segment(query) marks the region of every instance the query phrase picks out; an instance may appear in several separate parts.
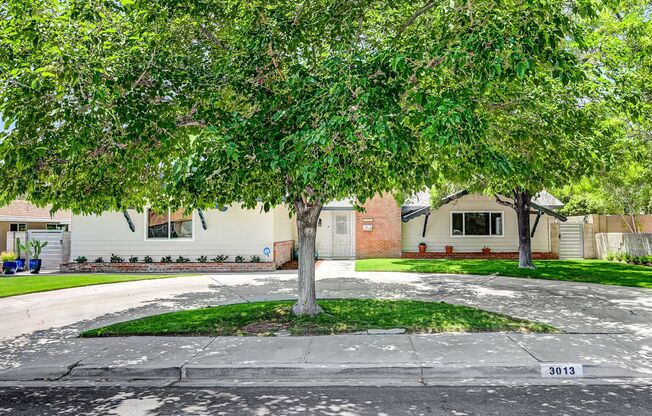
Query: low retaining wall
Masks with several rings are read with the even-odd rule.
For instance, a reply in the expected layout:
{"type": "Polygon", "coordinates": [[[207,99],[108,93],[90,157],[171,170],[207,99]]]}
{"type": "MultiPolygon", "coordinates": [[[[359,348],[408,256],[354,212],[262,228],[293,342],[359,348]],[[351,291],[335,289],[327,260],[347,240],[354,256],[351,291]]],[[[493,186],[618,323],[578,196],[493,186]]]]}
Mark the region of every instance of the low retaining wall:
{"type": "Polygon", "coordinates": [[[188,263],[66,263],[61,265],[60,272],[76,273],[80,272],[89,273],[199,273],[238,272],[268,272],[276,270],[277,266],[274,262],[246,263],[236,263],[232,262],[218,263],[209,262],[203,263],[190,262],[188,263]]]}
{"type": "Polygon", "coordinates": [[[595,238],[598,257],[604,259],[610,253],[627,253],[633,256],[641,256],[652,255],[652,233],[639,234],[629,233],[596,233],[595,238]]]}
{"type": "Polygon", "coordinates": [[[277,268],[288,262],[292,260],[294,244],[294,240],[286,240],[288,241],[275,242],[273,248],[273,258],[277,268]]]}
{"type": "MultiPolygon", "coordinates": [[[[424,253],[414,252],[402,252],[402,258],[419,259],[518,259],[518,252],[492,252],[484,255],[482,252],[453,252],[451,255],[444,252],[428,252],[424,253]]],[[[558,259],[559,257],[558,253],[546,252],[532,252],[532,258],[536,260],[558,259]]]]}

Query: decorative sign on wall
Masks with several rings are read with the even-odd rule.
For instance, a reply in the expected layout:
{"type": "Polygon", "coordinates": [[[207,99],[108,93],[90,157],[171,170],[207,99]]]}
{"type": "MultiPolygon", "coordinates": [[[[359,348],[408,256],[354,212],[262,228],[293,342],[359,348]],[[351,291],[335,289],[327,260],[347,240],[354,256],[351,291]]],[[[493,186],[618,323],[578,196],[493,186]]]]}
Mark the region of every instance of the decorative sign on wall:
{"type": "Polygon", "coordinates": [[[373,224],[363,224],[362,227],[363,231],[372,231],[373,229],[373,224]]]}
{"type": "Polygon", "coordinates": [[[372,218],[363,218],[362,221],[365,222],[372,222],[375,220],[372,218]]]}
{"type": "Polygon", "coordinates": [[[271,249],[269,247],[265,247],[263,250],[263,254],[267,257],[271,254],[271,249]]]}

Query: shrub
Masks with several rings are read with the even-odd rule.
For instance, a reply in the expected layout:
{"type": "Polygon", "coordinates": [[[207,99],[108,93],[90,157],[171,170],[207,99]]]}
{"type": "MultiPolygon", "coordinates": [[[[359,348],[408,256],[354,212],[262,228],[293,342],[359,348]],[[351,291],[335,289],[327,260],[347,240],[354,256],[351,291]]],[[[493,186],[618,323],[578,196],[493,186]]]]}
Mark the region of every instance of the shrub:
{"type": "Polygon", "coordinates": [[[144,262],[147,263],[153,263],[153,258],[151,256],[147,255],[144,258],[144,262]]]}
{"type": "Polygon", "coordinates": [[[124,258],[114,254],[111,254],[110,261],[110,263],[122,263],[124,262],[124,258]]]}
{"type": "Polygon", "coordinates": [[[94,261],[94,263],[104,263],[104,261],[103,257],[97,257],[94,261]]]}
{"type": "Polygon", "coordinates": [[[628,253],[624,253],[623,256],[623,261],[627,263],[632,263],[633,257],[632,255],[628,253]]]}
{"type": "Polygon", "coordinates": [[[190,258],[182,257],[184,256],[180,256],[176,259],[176,263],[186,263],[190,262],[190,258]]]}
{"type": "Polygon", "coordinates": [[[202,263],[206,263],[208,260],[207,256],[203,255],[196,258],[197,262],[202,263]]]}
{"type": "Polygon", "coordinates": [[[252,255],[250,258],[250,262],[253,263],[259,263],[261,261],[261,257],[257,255],[252,255]]]}
{"type": "Polygon", "coordinates": [[[139,261],[139,257],[135,256],[131,256],[130,258],[129,256],[129,262],[132,263],[137,263],[139,261]]]}
{"type": "Polygon", "coordinates": [[[609,252],[605,257],[606,260],[609,261],[614,261],[616,256],[615,255],[613,252],[609,252]]]}
{"type": "Polygon", "coordinates": [[[225,262],[228,258],[228,257],[229,256],[220,254],[212,258],[211,257],[211,261],[217,263],[221,263],[225,262]]]}
{"type": "Polygon", "coordinates": [[[241,263],[244,262],[245,258],[242,256],[236,256],[235,258],[235,262],[237,263],[241,263]]]}
{"type": "Polygon", "coordinates": [[[79,256],[73,260],[76,262],[81,264],[86,263],[87,263],[87,258],[84,256],[79,256]]]}
{"type": "Polygon", "coordinates": [[[16,260],[17,259],[17,255],[15,252],[11,251],[4,251],[0,253],[0,259],[4,262],[12,262],[16,260]]]}
{"type": "Polygon", "coordinates": [[[614,258],[615,260],[620,262],[624,260],[624,253],[622,252],[617,252],[614,256],[614,258]]]}
{"type": "Polygon", "coordinates": [[[160,263],[171,263],[173,262],[172,257],[171,255],[167,255],[169,256],[165,256],[160,259],[160,263]]]}

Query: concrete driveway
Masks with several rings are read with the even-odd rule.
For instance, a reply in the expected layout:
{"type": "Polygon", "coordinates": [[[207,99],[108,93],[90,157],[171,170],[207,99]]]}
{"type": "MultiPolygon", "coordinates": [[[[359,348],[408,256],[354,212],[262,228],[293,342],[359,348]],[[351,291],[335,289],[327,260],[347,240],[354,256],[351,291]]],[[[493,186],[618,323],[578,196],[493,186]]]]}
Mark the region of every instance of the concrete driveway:
{"type": "MultiPolygon", "coordinates": [[[[365,297],[438,301],[477,307],[492,311],[551,324],[567,332],[588,333],[623,333],[652,337],[652,290],[647,289],[506,277],[404,273],[354,272],[352,262],[322,262],[317,272],[317,289],[319,297],[365,297]]],[[[275,273],[205,275],[92,286],[18,296],[0,299],[0,309],[3,315],[0,325],[0,341],[9,341],[19,336],[76,336],[80,330],[169,311],[238,302],[292,298],[296,296],[296,272],[273,272],[275,273]]]]}

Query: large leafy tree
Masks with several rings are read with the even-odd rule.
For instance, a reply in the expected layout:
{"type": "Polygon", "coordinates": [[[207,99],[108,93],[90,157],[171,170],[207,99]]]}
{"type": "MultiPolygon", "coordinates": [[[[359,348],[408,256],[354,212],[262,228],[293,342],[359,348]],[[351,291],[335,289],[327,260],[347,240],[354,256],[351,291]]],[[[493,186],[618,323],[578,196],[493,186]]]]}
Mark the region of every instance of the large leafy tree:
{"type": "Polygon", "coordinates": [[[15,127],[0,144],[3,182],[0,198],[5,202],[24,192],[35,203],[49,203],[81,213],[140,206],[202,208],[237,202],[251,208],[261,201],[265,210],[285,201],[296,215],[300,250],[298,315],[319,313],[315,297],[313,254],[317,220],[324,202],[351,197],[361,203],[379,192],[411,192],[428,183],[433,175],[433,159],[450,160],[454,154],[470,154],[488,129],[479,107],[486,105],[488,95],[510,80],[545,71],[558,80],[572,79],[576,64],[563,46],[565,39],[578,36],[572,16],[578,9],[578,3],[555,0],[521,1],[426,2],[357,0],[267,1],[210,0],[34,1],[9,0],[0,4],[0,112],[15,127]]]}
{"type": "MultiPolygon", "coordinates": [[[[488,127],[484,137],[473,151],[451,161],[445,176],[459,183],[470,183],[490,194],[503,195],[510,198],[497,197],[498,202],[517,210],[519,236],[519,267],[534,268],[531,257],[531,231],[530,218],[533,196],[543,189],[560,188],[576,183],[569,189],[586,189],[586,181],[595,183],[609,199],[618,212],[638,210],[650,202],[644,183],[649,176],[650,114],[651,33],[650,6],[642,0],[609,2],[588,8],[574,17],[579,25],[584,27],[583,36],[568,39],[566,46],[580,66],[572,79],[556,78],[554,68],[527,76],[529,68],[525,68],[520,79],[510,79],[489,94],[487,104],[477,108],[488,127]]],[[[585,194],[585,200],[598,200],[585,194]]]]}
{"type": "MultiPolygon", "coordinates": [[[[609,127],[618,132],[616,143],[610,147],[613,159],[603,170],[576,183],[567,185],[557,191],[567,202],[565,212],[572,215],[595,213],[600,214],[633,215],[643,213],[652,213],[652,118],[652,15],[652,7],[648,1],[636,0],[614,1],[611,8],[603,9],[592,23],[591,30],[587,35],[587,43],[591,46],[584,56],[588,64],[596,70],[596,90],[601,96],[600,104],[604,109],[609,127]]],[[[636,221],[630,220],[632,231],[637,232],[636,221]]]]}

